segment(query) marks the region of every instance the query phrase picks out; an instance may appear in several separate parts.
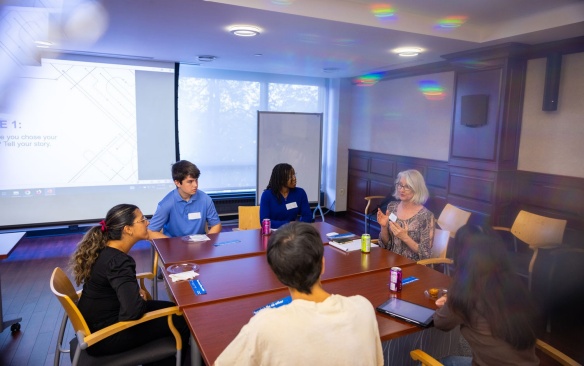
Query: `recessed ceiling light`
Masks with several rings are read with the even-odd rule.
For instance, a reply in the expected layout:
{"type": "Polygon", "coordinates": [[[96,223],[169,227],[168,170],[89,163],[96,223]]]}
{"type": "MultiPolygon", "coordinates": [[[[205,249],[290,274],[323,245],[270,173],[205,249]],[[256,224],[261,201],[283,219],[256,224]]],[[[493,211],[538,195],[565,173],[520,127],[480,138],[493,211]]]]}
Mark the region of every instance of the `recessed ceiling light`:
{"type": "Polygon", "coordinates": [[[399,48],[392,51],[400,56],[408,57],[417,56],[420,52],[424,51],[420,48],[416,47],[402,47],[404,48],[399,48]]]}
{"type": "Polygon", "coordinates": [[[36,47],[41,48],[50,48],[48,47],[53,46],[53,43],[48,41],[35,41],[36,47]]]}
{"type": "Polygon", "coordinates": [[[263,56],[263,54],[261,53],[257,53],[255,54],[254,55],[254,56],[259,57],[263,56]]]}
{"type": "Polygon", "coordinates": [[[210,55],[200,55],[202,56],[198,56],[198,61],[203,62],[210,62],[216,60],[218,57],[210,55]]]}
{"type": "Polygon", "coordinates": [[[228,26],[228,31],[235,35],[245,37],[250,37],[255,36],[260,34],[261,30],[259,27],[247,25],[234,25],[229,27],[228,26]]]}

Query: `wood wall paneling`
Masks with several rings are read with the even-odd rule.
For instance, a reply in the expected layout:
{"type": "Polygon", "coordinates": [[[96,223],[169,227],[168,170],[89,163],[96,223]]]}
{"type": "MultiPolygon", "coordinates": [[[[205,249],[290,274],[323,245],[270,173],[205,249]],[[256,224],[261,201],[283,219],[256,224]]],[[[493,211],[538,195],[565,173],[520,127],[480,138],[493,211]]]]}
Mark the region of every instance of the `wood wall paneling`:
{"type": "MultiPolygon", "coordinates": [[[[520,209],[546,216],[568,220],[564,242],[571,245],[584,246],[584,179],[518,171],[499,171],[479,170],[449,165],[445,162],[350,150],[350,160],[356,156],[360,162],[372,160],[393,162],[395,167],[417,167],[425,173],[425,180],[432,196],[425,206],[438,216],[445,204],[449,203],[473,213],[469,222],[480,224],[511,226],[520,209]]],[[[362,221],[365,204],[364,197],[370,195],[386,195],[393,190],[393,178],[355,169],[349,169],[348,210],[352,217],[362,221]]],[[[371,167],[373,164],[368,163],[359,165],[371,167]]]]}
{"type": "Polygon", "coordinates": [[[395,162],[387,159],[371,158],[371,173],[379,175],[383,177],[385,176],[388,180],[388,182],[393,181],[394,177],[395,169],[395,162]]]}
{"type": "Polygon", "coordinates": [[[369,195],[374,196],[372,195],[381,196],[387,196],[388,194],[392,194],[394,191],[394,187],[393,180],[390,181],[386,183],[373,180],[370,181],[370,186],[369,195]]]}
{"type": "Polygon", "coordinates": [[[506,80],[503,85],[506,85],[507,90],[504,94],[502,120],[500,124],[501,132],[498,142],[499,150],[499,168],[506,169],[516,169],[517,165],[519,150],[519,144],[523,106],[524,102],[524,95],[527,63],[526,60],[510,60],[506,75],[506,80]]]}
{"type": "Polygon", "coordinates": [[[500,92],[499,92],[502,69],[495,69],[483,71],[459,73],[457,76],[456,87],[456,97],[454,119],[451,146],[451,160],[457,158],[480,160],[492,163],[496,158],[496,153],[497,131],[500,92]],[[489,95],[487,117],[487,124],[479,127],[470,127],[466,126],[461,123],[461,100],[462,96],[470,95],[482,94],[489,95]]]}
{"type": "Polygon", "coordinates": [[[349,150],[349,161],[358,163],[349,163],[348,212],[357,219],[363,219],[363,214],[366,203],[364,196],[379,195],[385,196],[395,191],[393,186],[397,173],[409,169],[416,169],[424,175],[431,197],[425,206],[432,211],[439,213],[446,203],[446,199],[448,180],[448,167],[446,162],[418,158],[414,158],[355,150],[349,150]],[[366,172],[361,169],[366,166],[370,169],[366,172]]]}
{"type": "Polygon", "coordinates": [[[449,195],[454,195],[469,199],[477,200],[486,203],[493,203],[494,190],[495,184],[494,180],[475,177],[467,175],[459,175],[453,174],[450,178],[450,188],[449,195]]]}
{"type": "Polygon", "coordinates": [[[349,169],[352,170],[356,170],[364,172],[367,172],[369,169],[369,159],[365,157],[357,155],[354,155],[349,157],[349,169]]]}
{"type": "Polygon", "coordinates": [[[364,197],[369,196],[369,181],[362,177],[355,175],[351,174],[351,171],[349,171],[348,181],[347,204],[348,209],[351,211],[357,212],[362,215],[364,211],[366,204],[364,197]]]}

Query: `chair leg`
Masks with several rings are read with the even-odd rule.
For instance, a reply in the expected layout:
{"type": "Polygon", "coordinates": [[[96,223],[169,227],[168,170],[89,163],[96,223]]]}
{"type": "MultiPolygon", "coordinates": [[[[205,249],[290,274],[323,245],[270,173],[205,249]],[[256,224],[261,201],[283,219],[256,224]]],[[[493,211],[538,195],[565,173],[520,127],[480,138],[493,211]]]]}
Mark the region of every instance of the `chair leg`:
{"type": "Polygon", "coordinates": [[[201,354],[199,349],[191,333],[190,339],[190,343],[191,361],[191,366],[203,366],[203,362],[201,354]]]}
{"type": "Polygon", "coordinates": [[[71,350],[62,348],[62,344],[64,337],[66,326],[68,319],[68,317],[66,313],[64,313],[59,331],[59,334],[56,346],[54,362],[54,366],[58,366],[60,363],[60,359],[61,353],[69,353],[70,351],[71,350]]]}
{"type": "Polygon", "coordinates": [[[76,348],[74,356],[71,363],[72,366],[77,366],[79,361],[81,350],[79,343],[76,348]]]}
{"type": "Polygon", "coordinates": [[[532,277],[533,267],[537,258],[539,252],[538,248],[534,248],[533,250],[534,252],[532,256],[531,260],[529,264],[528,271],[528,289],[530,293],[532,289],[532,277]]]}
{"type": "Polygon", "coordinates": [[[157,266],[156,270],[156,274],[155,272],[151,283],[151,292],[153,300],[158,300],[158,282],[157,277],[160,270],[158,266],[157,266]]]}

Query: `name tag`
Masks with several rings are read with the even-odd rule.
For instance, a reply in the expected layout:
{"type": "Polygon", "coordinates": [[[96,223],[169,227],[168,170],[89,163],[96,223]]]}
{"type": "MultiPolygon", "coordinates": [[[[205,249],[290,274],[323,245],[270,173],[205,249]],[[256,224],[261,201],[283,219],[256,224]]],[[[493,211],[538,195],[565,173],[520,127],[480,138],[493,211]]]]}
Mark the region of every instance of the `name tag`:
{"type": "Polygon", "coordinates": [[[296,202],[292,202],[287,204],[286,205],[287,210],[290,210],[298,207],[296,202]]]}
{"type": "Polygon", "coordinates": [[[194,213],[189,213],[188,215],[188,219],[190,220],[194,220],[201,219],[201,213],[199,212],[192,212],[194,213]]]}
{"type": "Polygon", "coordinates": [[[189,282],[192,288],[196,295],[202,295],[207,294],[207,292],[200,282],[200,280],[190,280],[189,282]]]}

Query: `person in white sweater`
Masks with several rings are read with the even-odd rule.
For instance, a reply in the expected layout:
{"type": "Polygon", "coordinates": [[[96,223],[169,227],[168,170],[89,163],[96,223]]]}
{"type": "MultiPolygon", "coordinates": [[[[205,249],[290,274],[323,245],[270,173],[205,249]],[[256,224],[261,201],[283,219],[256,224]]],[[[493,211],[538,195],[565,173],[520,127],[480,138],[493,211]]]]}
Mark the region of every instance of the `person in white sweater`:
{"type": "Polygon", "coordinates": [[[276,308],[267,308],[260,311],[242,328],[240,332],[215,361],[215,366],[228,365],[292,365],[309,364],[332,365],[383,365],[383,357],[378,327],[373,306],[368,300],[359,295],[348,297],[327,293],[321,285],[320,278],[325,271],[324,248],[318,231],[311,224],[299,222],[292,222],[283,226],[270,236],[267,251],[267,260],[272,270],[281,282],[288,287],[292,299],[292,303],[276,308]]]}

